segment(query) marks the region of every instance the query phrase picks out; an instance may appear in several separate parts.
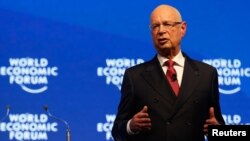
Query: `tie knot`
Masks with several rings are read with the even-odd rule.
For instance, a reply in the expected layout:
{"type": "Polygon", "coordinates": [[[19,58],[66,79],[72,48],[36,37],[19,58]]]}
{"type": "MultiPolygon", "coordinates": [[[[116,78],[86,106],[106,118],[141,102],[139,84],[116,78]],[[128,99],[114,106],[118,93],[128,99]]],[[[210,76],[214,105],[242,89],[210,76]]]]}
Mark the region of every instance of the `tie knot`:
{"type": "Polygon", "coordinates": [[[166,61],[166,65],[169,67],[173,67],[175,62],[173,60],[169,59],[170,60],[166,61]]]}

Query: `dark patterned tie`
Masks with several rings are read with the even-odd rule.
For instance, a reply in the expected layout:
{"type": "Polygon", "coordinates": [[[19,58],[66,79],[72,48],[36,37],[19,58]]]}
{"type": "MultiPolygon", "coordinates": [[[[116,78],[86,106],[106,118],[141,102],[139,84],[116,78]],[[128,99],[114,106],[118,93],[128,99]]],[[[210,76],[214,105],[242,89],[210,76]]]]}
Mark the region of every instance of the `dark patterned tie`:
{"type": "Polygon", "coordinates": [[[171,86],[173,91],[174,91],[175,95],[178,96],[179,90],[179,86],[177,78],[177,74],[176,71],[173,66],[174,66],[175,62],[171,60],[168,60],[167,62],[166,60],[166,64],[168,68],[167,71],[166,76],[171,86]]]}

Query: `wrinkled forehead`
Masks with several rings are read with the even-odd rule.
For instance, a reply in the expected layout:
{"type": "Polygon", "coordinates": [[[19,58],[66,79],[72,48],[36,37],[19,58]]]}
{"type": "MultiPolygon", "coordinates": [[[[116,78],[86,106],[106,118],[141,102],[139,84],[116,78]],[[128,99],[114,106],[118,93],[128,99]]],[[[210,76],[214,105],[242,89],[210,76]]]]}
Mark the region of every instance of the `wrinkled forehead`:
{"type": "Polygon", "coordinates": [[[181,15],[180,15],[179,11],[172,7],[166,6],[159,6],[161,7],[157,7],[151,14],[151,18],[150,19],[151,23],[154,22],[169,21],[174,21],[174,22],[178,21],[178,22],[182,21],[181,15]]]}

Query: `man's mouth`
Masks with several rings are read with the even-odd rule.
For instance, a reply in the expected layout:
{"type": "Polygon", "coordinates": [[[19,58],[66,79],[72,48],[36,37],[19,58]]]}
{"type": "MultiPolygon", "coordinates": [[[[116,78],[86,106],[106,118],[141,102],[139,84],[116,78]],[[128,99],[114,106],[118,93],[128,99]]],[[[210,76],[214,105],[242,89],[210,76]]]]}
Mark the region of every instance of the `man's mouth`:
{"type": "Polygon", "coordinates": [[[158,41],[160,44],[164,44],[168,42],[170,40],[166,38],[159,38],[158,41]]]}

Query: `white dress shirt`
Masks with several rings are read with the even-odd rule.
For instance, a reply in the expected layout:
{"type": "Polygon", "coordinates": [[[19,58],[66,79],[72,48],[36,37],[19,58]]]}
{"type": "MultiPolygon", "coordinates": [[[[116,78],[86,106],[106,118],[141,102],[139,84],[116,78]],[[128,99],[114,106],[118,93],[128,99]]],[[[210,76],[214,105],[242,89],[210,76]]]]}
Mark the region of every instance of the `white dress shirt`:
{"type": "MultiPolygon", "coordinates": [[[[176,69],[178,84],[179,82],[179,86],[181,86],[182,79],[184,67],[185,59],[181,51],[179,51],[179,52],[172,60],[175,62],[174,67],[175,71],[176,69]]],[[[165,64],[165,62],[169,60],[169,59],[158,54],[157,57],[164,72],[166,75],[167,69],[168,68],[165,64]]]]}

